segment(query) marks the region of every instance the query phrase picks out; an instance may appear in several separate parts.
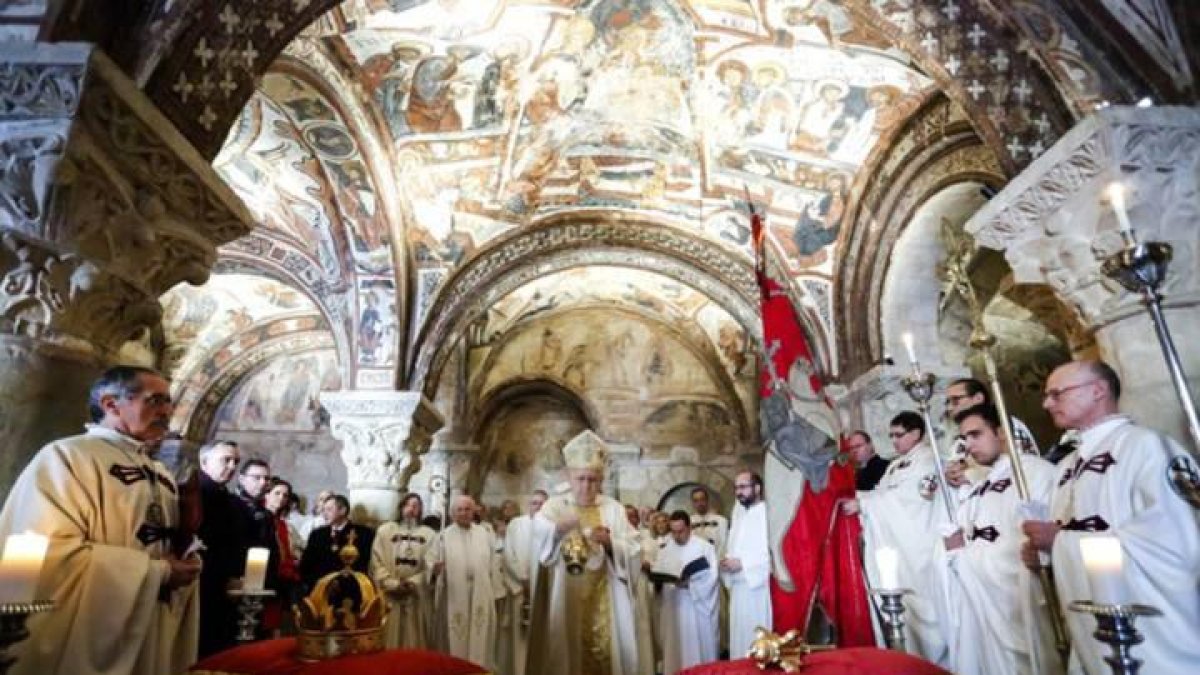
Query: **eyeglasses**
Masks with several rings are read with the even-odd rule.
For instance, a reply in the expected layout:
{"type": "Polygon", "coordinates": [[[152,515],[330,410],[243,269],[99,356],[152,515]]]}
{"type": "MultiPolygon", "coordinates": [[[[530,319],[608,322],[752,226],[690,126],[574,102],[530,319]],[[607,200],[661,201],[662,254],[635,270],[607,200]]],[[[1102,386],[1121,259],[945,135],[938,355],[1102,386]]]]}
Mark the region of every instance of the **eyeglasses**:
{"type": "Polygon", "coordinates": [[[1043,401],[1057,401],[1066,393],[1098,382],[1098,380],[1095,379],[1069,386],[1055,389],[1046,389],[1043,396],[1043,401]]]}
{"type": "Polygon", "coordinates": [[[127,401],[140,400],[145,404],[152,407],[161,407],[168,406],[173,404],[171,397],[167,394],[160,393],[142,397],[136,394],[126,395],[127,401]]]}
{"type": "Polygon", "coordinates": [[[951,408],[956,407],[959,402],[971,397],[968,395],[948,395],[946,398],[946,407],[951,408]]]}

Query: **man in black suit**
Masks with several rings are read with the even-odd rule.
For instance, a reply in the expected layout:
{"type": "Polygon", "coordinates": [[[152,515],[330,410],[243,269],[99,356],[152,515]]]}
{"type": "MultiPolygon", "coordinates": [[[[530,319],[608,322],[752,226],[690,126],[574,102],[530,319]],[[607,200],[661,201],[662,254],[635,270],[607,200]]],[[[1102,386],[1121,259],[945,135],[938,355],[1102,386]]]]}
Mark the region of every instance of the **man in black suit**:
{"type": "Polygon", "coordinates": [[[197,534],[206,547],[202,552],[203,566],[200,577],[200,615],[199,658],[234,647],[237,616],[236,608],[226,593],[243,574],[247,547],[242,519],[236,497],[225,488],[235,473],[241,456],[236,443],[217,440],[200,449],[200,484],[203,518],[197,534]]]}
{"type": "Polygon", "coordinates": [[[874,489],[886,471],[889,462],[876,454],[871,438],[865,431],[855,430],[848,438],[847,447],[856,466],[856,491],[869,491],[874,489]]]}
{"type": "Polygon", "coordinates": [[[300,576],[308,592],[323,576],[341,570],[344,566],[339,557],[341,549],[349,542],[352,534],[359,554],[353,566],[356,571],[368,573],[374,530],[368,527],[352,523],[349,518],[350,504],[344,495],[333,495],[322,504],[323,515],[328,525],[314,529],[311,533],[300,562],[300,576]]]}

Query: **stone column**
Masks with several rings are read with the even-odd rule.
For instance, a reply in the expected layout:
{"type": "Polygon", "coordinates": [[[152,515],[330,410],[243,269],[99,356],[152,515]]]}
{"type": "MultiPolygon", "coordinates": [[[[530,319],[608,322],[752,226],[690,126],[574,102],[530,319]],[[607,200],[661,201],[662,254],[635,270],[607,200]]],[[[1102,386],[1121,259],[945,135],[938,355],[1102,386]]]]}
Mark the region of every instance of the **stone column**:
{"type": "Polygon", "coordinates": [[[6,448],[0,458],[0,490],[4,491],[38,447],[53,438],[79,433],[87,416],[87,388],[99,371],[114,361],[122,344],[161,318],[158,296],[179,282],[204,283],[216,258],[216,246],[249,232],[250,214],[194,149],[109,59],[89,44],[12,44],[0,46],[0,434],[6,448]]]}
{"type": "Polygon", "coordinates": [[[401,499],[406,492],[409,479],[421,469],[421,458],[429,449],[433,434],[444,425],[443,418],[427,399],[418,392],[392,391],[341,391],[321,393],[321,402],[331,415],[331,434],[343,443],[341,456],[347,468],[349,496],[356,520],[372,524],[394,519],[401,499]]]}
{"type": "Polygon", "coordinates": [[[1200,280],[1197,253],[1200,248],[1200,109],[1167,107],[1137,108],[1121,107],[1102,110],[1081,122],[989,202],[965,226],[981,245],[1003,251],[1019,283],[1046,283],[1077,312],[1083,324],[1094,333],[1101,356],[1120,373],[1123,382],[1122,409],[1142,423],[1183,439],[1187,438],[1182,413],[1171,385],[1155,334],[1139,296],[1129,293],[1100,273],[1101,260],[1122,247],[1115,216],[1103,195],[1107,184],[1118,180],[1125,184],[1130,218],[1141,241],[1166,241],[1174,247],[1174,258],[1163,290],[1165,313],[1193,388],[1200,377],[1200,343],[1190,337],[1200,333],[1200,280]]]}

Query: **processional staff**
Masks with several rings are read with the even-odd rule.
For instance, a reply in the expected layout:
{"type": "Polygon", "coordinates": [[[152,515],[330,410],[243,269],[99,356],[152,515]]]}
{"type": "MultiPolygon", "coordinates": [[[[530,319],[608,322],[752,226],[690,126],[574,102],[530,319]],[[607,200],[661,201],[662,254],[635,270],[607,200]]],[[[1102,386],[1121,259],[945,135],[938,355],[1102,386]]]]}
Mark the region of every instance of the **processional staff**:
{"type": "MultiPolygon", "coordinates": [[[[969,339],[970,346],[980,354],[984,362],[986,374],[1004,433],[1006,451],[1009,457],[1018,494],[1023,503],[1030,503],[1030,494],[1020,451],[1017,445],[992,350],[997,340],[985,327],[982,307],[966,269],[967,261],[974,250],[974,243],[971,237],[945,228],[943,232],[943,242],[948,252],[943,274],[949,290],[958,294],[967,302],[972,322],[972,332],[969,339]]],[[[1049,563],[1038,567],[1037,576],[1049,608],[1056,648],[1065,661],[1070,651],[1070,640],[1049,563]]]]}

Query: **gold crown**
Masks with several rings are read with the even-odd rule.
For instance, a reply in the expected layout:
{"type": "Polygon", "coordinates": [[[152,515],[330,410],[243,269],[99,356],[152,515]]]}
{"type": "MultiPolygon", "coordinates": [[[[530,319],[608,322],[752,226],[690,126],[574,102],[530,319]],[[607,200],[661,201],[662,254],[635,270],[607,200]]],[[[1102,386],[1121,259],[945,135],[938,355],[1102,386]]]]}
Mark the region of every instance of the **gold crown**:
{"type": "Polygon", "coordinates": [[[603,469],[606,465],[609,451],[606,442],[590,430],[584,430],[564,446],[562,452],[566,466],[573,469],[603,469]]]}
{"type": "Polygon", "coordinates": [[[360,554],[354,542],[355,533],[351,532],[349,542],[338,552],[345,569],[323,576],[308,596],[293,609],[299,633],[297,639],[299,658],[303,661],[316,661],[348,655],[376,652],[383,649],[382,632],[387,610],[385,602],[368,576],[355,571],[351,567],[360,554]]]}

